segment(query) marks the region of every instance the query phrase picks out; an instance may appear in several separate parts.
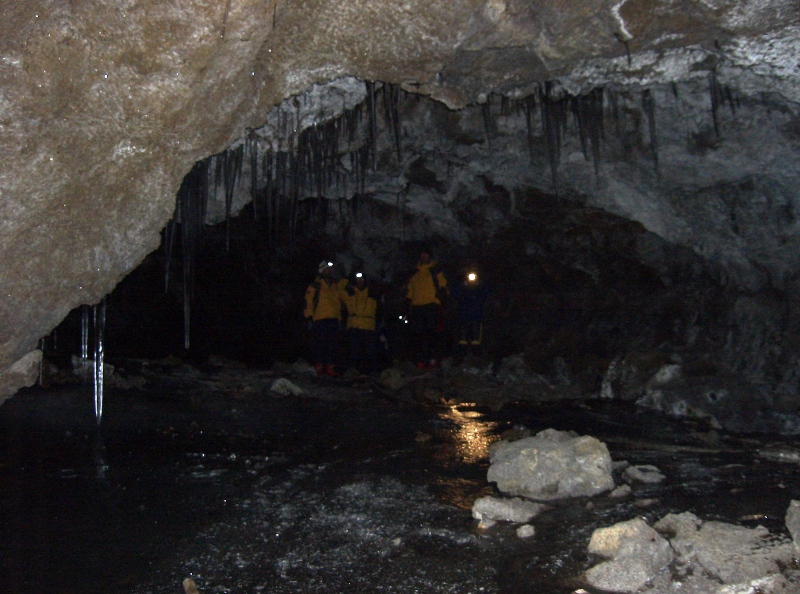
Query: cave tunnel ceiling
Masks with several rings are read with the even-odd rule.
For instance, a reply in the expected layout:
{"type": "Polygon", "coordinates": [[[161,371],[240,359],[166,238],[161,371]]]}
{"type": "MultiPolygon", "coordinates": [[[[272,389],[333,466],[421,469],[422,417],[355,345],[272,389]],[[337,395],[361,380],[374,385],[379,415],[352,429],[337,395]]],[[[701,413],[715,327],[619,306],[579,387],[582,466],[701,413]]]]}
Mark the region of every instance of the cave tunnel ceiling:
{"type": "MultiPolygon", "coordinates": [[[[658,249],[639,248],[640,258],[665,268],[661,252],[684,249],[721,285],[752,294],[769,289],[782,296],[796,290],[798,173],[800,161],[800,13],[794,0],[664,0],[580,1],[466,0],[390,2],[367,0],[76,3],[58,1],[4,3],[0,34],[0,83],[2,299],[0,309],[0,385],[7,396],[25,380],[15,366],[78,304],[95,304],[160,245],[162,231],[175,212],[176,193],[193,166],[212,155],[241,153],[247,177],[249,153],[278,155],[297,126],[294,142],[311,126],[317,143],[327,122],[337,122],[340,143],[354,126],[364,151],[342,149],[341,180],[304,189],[304,197],[334,192],[348,198],[347,181],[387,206],[398,205],[427,222],[405,239],[443,238],[455,245],[484,241],[531,207],[529,196],[550,196],[637,223],[658,249]],[[354,124],[353,112],[373,106],[380,96],[380,135],[372,141],[368,114],[354,124]]],[[[231,199],[234,214],[250,199],[244,179],[231,199]]],[[[224,219],[224,201],[212,200],[206,215],[212,222],[224,219]]]]}

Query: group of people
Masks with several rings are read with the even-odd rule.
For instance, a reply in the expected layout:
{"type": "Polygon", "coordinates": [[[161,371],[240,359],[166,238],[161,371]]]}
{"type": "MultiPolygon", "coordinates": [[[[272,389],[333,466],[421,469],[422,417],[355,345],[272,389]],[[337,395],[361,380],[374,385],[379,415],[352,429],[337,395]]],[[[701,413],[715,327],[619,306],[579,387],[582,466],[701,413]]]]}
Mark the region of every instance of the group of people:
{"type": "MultiPolygon", "coordinates": [[[[312,359],[318,375],[337,376],[336,366],[339,348],[340,328],[345,310],[351,367],[365,373],[378,370],[378,337],[377,326],[378,302],[384,292],[383,288],[369,284],[362,271],[356,271],[352,278],[334,279],[334,263],[326,260],[319,264],[318,275],[306,290],[304,315],[312,335],[312,359]]],[[[481,347],[483,336],[483,311],[488,292],[488,285],[480,279],[476,267],[469,268],[460,282],[450,285],[435,261],[429,248],[421,248],[416,271],[407,282],[404,313],[399,318],[407,324],[412,344],[412,356],[419,369],[434,369],[440,364],[443,348],[441,337],[445,326],[444,307],[453,302],[457,305],[459,328],[458,345],[465,351],[473,352],[481,347]]]]}

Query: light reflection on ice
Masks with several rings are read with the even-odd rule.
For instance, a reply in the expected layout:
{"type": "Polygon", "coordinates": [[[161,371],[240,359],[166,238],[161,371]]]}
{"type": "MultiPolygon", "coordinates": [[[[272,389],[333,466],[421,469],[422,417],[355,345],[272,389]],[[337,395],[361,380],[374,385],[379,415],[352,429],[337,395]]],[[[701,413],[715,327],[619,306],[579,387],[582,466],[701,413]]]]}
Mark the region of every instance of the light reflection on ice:
{"type": "Polygon", "coordinates": [[[492,431],[497,427],[497,423],[484,421],[481,413],[469,410],[463,411],[456,406],[451,406],[444,412],[438,413],[441,419],[452,422],[455,426],[452,434],[459,454],[465,463],[473,463],[488,458],[490,444],[499,438],[492,431]]]}

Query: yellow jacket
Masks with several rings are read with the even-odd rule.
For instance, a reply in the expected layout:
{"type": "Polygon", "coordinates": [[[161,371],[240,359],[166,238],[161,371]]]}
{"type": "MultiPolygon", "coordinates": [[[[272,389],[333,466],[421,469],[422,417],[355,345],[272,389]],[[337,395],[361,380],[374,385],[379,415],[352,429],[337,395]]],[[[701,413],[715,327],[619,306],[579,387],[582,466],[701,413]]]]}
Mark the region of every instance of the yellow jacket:
{"type": "Polygon", "coordinates": [[[347,279],[341,279],[338,283],[326,280],[319,275],[308,287],[305,295],[306,305],[304,312],[304,317],[310,317],[315,321],[332,318],[341,320],[342,316],[341,312],[343,297],[347,295],[344,289],[347,283],[347,279]]]}
{"type": "MultiPolygon", "coordinates": [[[[417,264],[418,271],[411,278],[408,283],[407,299],[410,299],[413,306],[427,305],[432,303],[441,304],[440,300],[436,296],[437,288],[433,280],[431,269],[436,267],[436,262],[432,261],[427,264],[417,264]]],[[[447,285],[447,281],[441,272],[437,272],[436,277],[438,281],[438,288],[445,289],[447,285]]]]}
{"type": "Polygon", "coordinates": [[[376,319],[377,301],[369,295],[369,287],[365,286],[362,290],[352,284],[346,295],[345,302],[348,312],[347,329],[352,328],[357,329],[374,331],[376,327],[376,319]]]}

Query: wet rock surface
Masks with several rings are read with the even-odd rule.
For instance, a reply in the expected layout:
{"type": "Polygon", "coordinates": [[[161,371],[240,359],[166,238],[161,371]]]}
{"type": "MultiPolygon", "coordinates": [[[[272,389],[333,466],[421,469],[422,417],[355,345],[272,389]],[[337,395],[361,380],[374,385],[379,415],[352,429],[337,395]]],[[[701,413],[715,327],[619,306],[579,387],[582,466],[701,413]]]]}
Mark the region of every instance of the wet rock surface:
{"type": "Polygon", "coordinates": [[[589,585],[579,580],[600,560],[586,553],[594,531],[641,517],[673,545],[676,576],[659,572],[648,586],[653,592],[673,592],[676,582],[693,594],[746,591],[744,586],[791,593],[797,580],[785,549],[792,546],[785,519],[791,501],[800,496],[796,465],[758,456],[769,443],[787,452],[798,449],[792,438],[754,437],[718,431],[713,446],[707,441],[707,428],[693,420],[673,421],[622,402],[598,400],[583,403],[507,401],[501,409],[471,403],[466,389],[458,402],[418,403],[410,391],[391,392],[374,379],[330,380],[297,373],[251,368],[219,360],[200,368],[175,360],[146,362],[114,360],[115,376],[145,381],[142,389],[108,388],[102,431],[97,435],[90,389],[81,385],[26,389],[0,409],[0,426],[8,439],[0,444],[0,511],[3,515],[1,587],[16,592],[112,590],[122,588],[135,592],[174,592],[189,575],[203,592],[263,589],[276,592],[348,590],[354,583],[362,591],[543,591],[566,594],[589,585]],[[617,483],[625,467],[655,465],[668,478],[660,483],[631,483],[631,496],[619,499],[608,493],[550,502],[547,509],[520,527],[521,516],[480,531],[470,510],[481,497],[503,498],[487,480],[490,446],[509,430],[524,436],[523,427],[535,434],[547,430],[591,435],[608,446],[617,483]],[[304,389],[301,395],[276,396],[269,388],[282,376],[304,389]],[[703,574],[680,574],[703,563],[703,574]]]}

